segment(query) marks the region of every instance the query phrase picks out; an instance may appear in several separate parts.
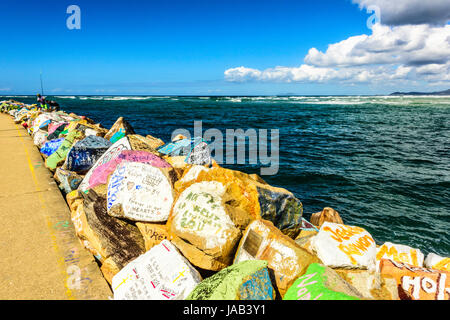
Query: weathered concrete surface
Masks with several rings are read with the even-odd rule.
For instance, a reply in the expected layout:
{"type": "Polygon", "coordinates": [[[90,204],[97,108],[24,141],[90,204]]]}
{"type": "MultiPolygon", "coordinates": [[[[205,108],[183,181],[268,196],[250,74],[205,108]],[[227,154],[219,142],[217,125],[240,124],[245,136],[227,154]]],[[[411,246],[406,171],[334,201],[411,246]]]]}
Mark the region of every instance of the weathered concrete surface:
{"type": "Polygon", "coordinates": [[[27,299],[32,300],[56,300],[75,299],[79,300],[96,299],[108,299],[112,293],[92,255],[84,249],[76,236],[67,205],[36,147],[34,146],[31,138],[21,126],[15,124],[10,115],[0,114],[0,217],[1,221],[0,244],[0,299],[5,300],[27,299]]]}

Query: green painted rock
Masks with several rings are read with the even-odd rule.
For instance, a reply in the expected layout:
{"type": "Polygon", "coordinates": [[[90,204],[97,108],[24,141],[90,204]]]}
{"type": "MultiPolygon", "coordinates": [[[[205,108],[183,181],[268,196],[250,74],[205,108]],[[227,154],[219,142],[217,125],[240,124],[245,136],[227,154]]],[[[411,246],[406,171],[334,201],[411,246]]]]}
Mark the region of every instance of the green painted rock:
{"type": "Polygon", "coordinates": [[[273,300],[275,297],[275,292],[270,279],[267,267],[267,262],[263,260],[248,260],[230,266],[224,269],[210,277],[202,281],[189,295],[185,300],[273,300]]]}
{"type": "Polygon", "coordinates": [[[50,169],[50,170],[54,170],[59,166],[63,164],[67,155],[75,141],[76,140],[81,138],[83,134],[75,130],[69,133],[59,148],[46,159],[45,162],[46,167],[50,169]]]}
{"type": "Polygon", "coordinates": [[[362,298],[362,295],[353,287],[343,279],[332,269],[317,263],[311,263],[305,274],[297,279],[287,291],[282,300],[358,300],[362,298]]]}

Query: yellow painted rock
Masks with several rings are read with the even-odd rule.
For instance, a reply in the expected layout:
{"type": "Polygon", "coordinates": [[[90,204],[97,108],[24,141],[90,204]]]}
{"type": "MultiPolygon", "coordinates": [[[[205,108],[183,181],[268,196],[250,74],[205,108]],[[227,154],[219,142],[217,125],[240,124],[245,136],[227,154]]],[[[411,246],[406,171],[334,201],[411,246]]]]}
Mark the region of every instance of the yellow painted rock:
{"type": "Polygon", "coordinates": [[[309,253],[298,245],[292,239],[285,235],[269,221],[263,220],[255,220],[247,227],[241,240],[233,263],[237,263],[241,261],[255,259],[268,261],[268,268],[273,271],[276,287],[282,298],[286,291],[298,277],[304,274],[307,268],[312,263],[321,261],[318,258],[309,253]]]}

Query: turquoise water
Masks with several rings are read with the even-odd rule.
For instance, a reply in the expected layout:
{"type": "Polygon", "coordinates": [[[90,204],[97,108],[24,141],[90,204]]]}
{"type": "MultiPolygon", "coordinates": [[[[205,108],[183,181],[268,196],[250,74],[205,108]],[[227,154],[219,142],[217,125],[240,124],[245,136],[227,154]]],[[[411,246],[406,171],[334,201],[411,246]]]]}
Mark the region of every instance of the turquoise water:
{"type": "MultiPolygon", "coordinates": [[[[225,129],[279,129],[280,141],[279,170],[276,175],[262,177],[270,184],[288,189],[303,202],[305,218],[329,205],[338,211],[346,224],[364,227],[372,234],[378,244],[388,241],[418,248],[425,253],[431,252],[450,257],[450,97],[207,97],[67,97],[53,97],[65,111],[87,116],[109,128],[119,116],[124,116],[140,135],[151,134],[168,142],[174,129],[183,128],[193,131],[194,120],[202,120],[203,131],[215,127],[225,134],[225,129]]],[[[259,165],[226,165],[224,166],[250,173],[259,173],[259,165]]],[[[20,101],[28,103],[35,101],[34,97],[15,97],[20,101]]]]}

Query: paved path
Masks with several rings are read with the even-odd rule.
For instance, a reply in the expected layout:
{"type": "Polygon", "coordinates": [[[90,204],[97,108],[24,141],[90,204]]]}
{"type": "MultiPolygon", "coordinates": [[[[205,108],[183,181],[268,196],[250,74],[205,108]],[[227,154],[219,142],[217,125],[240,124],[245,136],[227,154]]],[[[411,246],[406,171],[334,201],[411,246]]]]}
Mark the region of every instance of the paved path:
{"type": "Polygon", "coordinates": [[[67,299],[107,299],[113,296],[92,255],[84,249],[76,236],[70,217],[70,211],[49,170],[45,168],[43,159],[25,129],[14,123],[13,118],[6,114],[0,113],[0,300],[32,299],[58,300],[67,299]]]}

